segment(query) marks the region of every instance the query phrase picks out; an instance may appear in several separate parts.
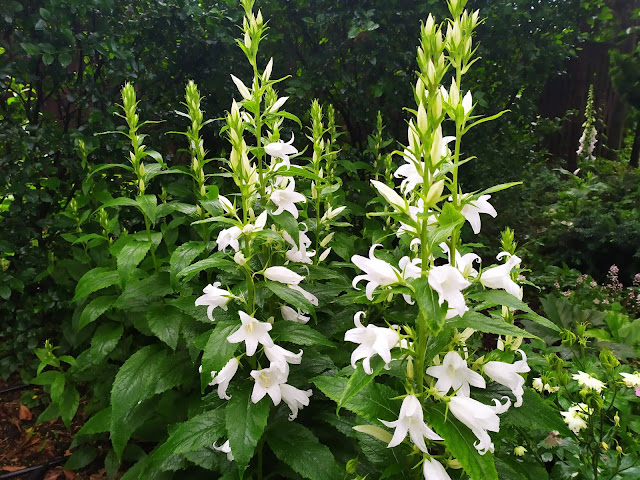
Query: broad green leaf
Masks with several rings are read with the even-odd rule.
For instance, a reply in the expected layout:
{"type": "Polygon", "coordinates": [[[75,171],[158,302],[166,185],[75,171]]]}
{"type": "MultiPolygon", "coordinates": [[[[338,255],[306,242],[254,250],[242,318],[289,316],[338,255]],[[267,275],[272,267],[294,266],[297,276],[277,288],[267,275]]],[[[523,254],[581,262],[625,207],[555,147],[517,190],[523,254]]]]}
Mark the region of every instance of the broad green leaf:
{"type": "Polygon", "coordinates": [[[322,444],[310,430],[296,422],[286,423],[282,422],[278,425],[274,425],[268,430],[266,438],[268,444],[279,460],[285,463],[304,478],[312,480],[342,480],[345,475],[328,447],[322,444]]]}
{"type": "Polygon", "coordinates": [[[523,397],[523,405],[519,408],[512,407],[505,413],[500,416],[501,420],[504,424],[513,425],[528,431],[542,430],[549,431],[557,430],[563,436],[570,437],[573,435],[559,413],[558,409],[550,405],[546,402],[534,391],[526,386],[523,397]]]}
{"type": "Polygon", "coordinates": [[[531,320],[543,326],[558,332],[562,329],[549,320],[537,314],[523,302],[507,292],[499,290],[485,290],[471,295],[472,298],[483,303],[483,307],[487,308],[491,306],[503,305],[526,313],[519,316],[523,317],[531,320]]]}
{"type": "Polygon", "coordinates": [[[123,310],[140,310],[146,308],[149,304],[170,293],[172,290],[168,283],[168,275],[164,273],[153,275],[144,279],[129,282],[123,292],[114,304],[115,308],[123,310]]]}
{"type": "Polygon", "coordinates": [[[110,405],[92,416],[78,431],[75,435],[89,435],[108,432],[109,430],[111,419],[111,407],[110,405]]]}
{"type": "Polygon", "coordinates": [[[153,450],[147,459],[146,465],[150,468],[158,468],[166,458],[173,454],[182,454],[195,451],[204,448],[209,448],[221,438],[225,435],[225,420],[224,409],[218,408],[193,417],[184,422],[174,429],[169,437],[164,443],[153,450]]]}
{"type": "Polygon", "coordinates": [[[90,360],[92,364],[99,364],[115,349],[123,333],[124,329],[123,325],[119,323],[109,322],[99,326],[96,330],[92,339],[89,351],[90,355],[90,360]]]}
{"type": "Polygon", "coordinates": [[[36,376],[30,383],[37,385],[49,385],[53,384],[56,379],[64,374],[57,370],[49,370],[44,372],[43,372],[36,376]]]}
{"type": "Polygon", "coordinates": [[[239,319],[238,322],[219,322],[211,333],[203,352],[202,363],[202,372],[201,379],[203,391],[207,384],[211,381],[210,372],[219,372],[226,364],[231,359],[240,343],[229,343],[226,338],[237,330],[240,324],[239,319]]]}
{"type": "Polygon", "coordinates": [[[105,267],[99,267],[91,270],[84,274],[77,284],[74,297],[71,302],[74,302],[89,295],[94,292],[107,287],[117,284],[119,280],[118,272],[105,267]]]}
{"type": "MultiPolygon", "coordinates": [[[[120,198],[111,199],[103,203],[103,204],[96,212],[102,208],[106,208],[116,206],[137,206],[136,201],[126,197],[118,197],[120,198]]],[[[119,166],[118,164],[114,166],[119,166]]]]}
{"type": "Polygon", "coordinates": [[[61,396],[59,402],[57,402],[60,415],[66,427],[69,428],[71,422],[77,411],[79,404],[79,394],[75,387],[71,386],[67,386],[61,396]]]}
{"type": "MultiPolygon", "coordinates": [[[[133,171],[133,167],[123,164],[102,164],[94,168],[89,175],[89,177],[104,170],[112,168],[123,168],[129,171],[133,171]]],[[[131,200],[132,203],[127,204],[132,206],[135,205],[135,201],[131,200]]],[[[113,205],[105,205],[108,206],[115,206],[113,205]]],[[[127,199],[125,200],[129,200],[131,199],[127,199]]]]}
{"type": "Polygon", "coordinates": [[[447,322],[447,326],[464,329],[469,327],[485,333],[491,333],[501,335],[513,335],[528,338],[539,338],[516,326],[505,321],[501,318],[491,317],[486,316],[478,312],[467,311],[463,317],[459,317],[447,322]]]}
{"type": "Polygon", "coordinates": [[[497,472],[494,462],[493,456],[489,451],[484,455],[480,455],[474,446],[477,439],[470,429],[456,419],[452,414],[446,415],[446,406],[443,404],[438,404],[429,408],[425,412],[426,421],[445,441],[445,443],[449,450],[460,462],[466,474],[475,479],[492,480],[498,480],[497,472]]]}
{"type": "Polygon", "coordinates": [[[112,306],[116,300],[116,296],[102,296],[94,299],[86,305],[79,319],[78,328],[80,330],[90,323],[94,321],[98,318],[112,306]]]}
{"type": "Polygon", "coordinates": [[[204,251],[205,245],[201,242],[191,241],[193,242],[188,242],[178,247],[172,254],[170,258],[170,281],[173,288],[177,290],[178,286],[177,278],[178,273],[188,266],[196,258],[204,251]]]}
{"type": "Polygon", "coordinates": [[[88,465],[95,459],[97,455],[97,451],[95,447],[91,446],[83,446],[74,452],[69,458],[64,465],[63,470],[78,470],[88,465]]]}
{"type": "Polygon", "coordinates": [[[437,335],[444,327],[446,314],[446,304],[438,305],[438,294],[432,290],[428,283],[428,279],[424,276],[414,280],[412,284],[416,292],[416,299],[421,313],[426,322],[430,333],[437,335]]]}
{"type": "Polygon", "coordinates": [[[350,399],[373,381],[373,380],[384,368],[385,362],[378,356],[371,360],[373,373],[370,375],[365,372],[362,363],[359,364],[349,379],[341,396],[338,402],[338,410],[350,399]]]}
{"type": "MultiPolygon", "coordinates": [[[[371,382],[362,389],[343,404],[343,408],[353,412],[375,422],[379,419],[392,421],[398,419],[399,406],[398,402],[391,399],[399,395],[395,391],[384,385],[373,382],[371,382]]],[[[326,396],[337,403],[341,398],[343,393],[347,387],[348,379],[341,377],[320,376],[310,379],[326,396]]]]}
{"type": "Polygon", "coordinates": [[[175,351],[179,337],[180,328],[184,314],[174,307],[164,304],[154,304],[149,307],[146,315],[149,328],[156,336],[175,351]]]}
{"type": "Polygon", "coordinates": [[[282,283],[270,281],[265,281],[266,287],[287,303],[305,312],[314,314],[315,310],[312,304],[299,292],[290,288],[282,283]]]}
{"type": "Polygon", "coordinates": [[[323,335],[307,325],[290,321],[282,320],[274,323],[270,334],[274,340],[291,342],[297,345],[322,345],[330,347],[335,347],[335,345],[323,335]]]}
{"type": "Polygon", "coordinates": [[[134,408],[143,401],[183,383],[185,378],[189,376],[190,365],[182,355],[168,355],[166,349],[159,345],[150,345],[139,350],[135,353],[122,365],[115,378],[111,392],[112,415],[111,420],[111,438],[114,449],[120,460],[125,446],[134,430],[128,418],[134,408]]]}
{"type": "Polygon", "coordinates": [[[143,214],[147,217],[151,224],[155,224],[157,217],[157,197],[154,195],[141,195],[136,197],[136,202],[138,207],[143,214]]]}
{"type": "Polygon", "coordinates": [[[241,476],[246,469],[251,459],[254,455],[255,449],[266,427],[271,402],[271,398],[264,398],[256,404],[251,401],[251,395],[253,387],[253,382],[244,382],[240,388],[234,388],[231,393],[231,397],[225,409],[226,419],[226,429],[229,437],[230,447],[241,476]]]}
{"type": "Polygon", "coordinates": [[[146,256],[152,245],[150,241],[137,241],[132,238],[129,242],[122,247],[117,256],[117,269],[120,276],[123,281],[127,279],[131,273],[146,256]]]}
{"type": "Polygon", "coordinates": [[[220,257],[212,257],[197,262],[179,271],[177,275],[178,280],[181,280],[187,282],[196,275],[200,273],[201,271],[217,267],[237,267],[235,263],[220,257]]]}
{"type": "Polygon", "coordinates": [[[504,190],[509,188],[523,184],[523,182],[508,182],[510,183],[505,183],[497,185],[494,186],[486,189],[479,193],[478,195],[481,196],[485,194],[489,194],[504,190]]]}
{"type": "Polygon", "coordinates": [[[64,68],[71,64],[72,60],[72,56],[67,52],[61,52],[58,56],[58,58],[60,65],[64,68]]]}

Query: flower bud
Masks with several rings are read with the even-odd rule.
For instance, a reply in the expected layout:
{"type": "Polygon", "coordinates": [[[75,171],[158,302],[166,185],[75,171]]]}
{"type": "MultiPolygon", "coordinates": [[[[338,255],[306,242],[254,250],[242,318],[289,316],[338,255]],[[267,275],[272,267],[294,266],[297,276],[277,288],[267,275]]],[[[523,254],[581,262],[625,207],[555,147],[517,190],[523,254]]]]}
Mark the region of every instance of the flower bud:
{"type": "Polygon", "coordinates": [[[424,133],[428,131],[428,123],[427,114],[423,103],[421,102],[418,107],[417,116],[417,125],[420,133],[424,133]]]}
{"type": "Polygon", "coordinates": [[[239,265],[241,266],[245,266],[246,264],[246,260],[242,252],[238,251],[234,256],[234,262],[239,265]]]}
{"type": "Polygon", "coordinates": [[[523,446],[518,446],[514,448],[514,454],[517,456],[522,457],[527,451],[527,449],[523,446]]]}
{"type": "Polygon", "coordinates": [[[333,238],[335,234],[335,232],[332,232],[324,238],[320,243],[320,246],[325,247],[328,245],[333,238]]]}
{"type": "Polygon", "coordinates": [[[358,463],[357,457],[349,460],[346,465],[346,472],[349,474],[353,474],[356,472],[358,463]]]}
{"type": "Polygon", "coordinates": [[[407,372],[407,378],[409,381],[413,381],[414,375],[414,370],[412,357],[409,356],[408,358],[406,370],[407,372]]]}
{"type": "Polygon", "coordinates": [[[391,433],[388,432],[380,427],[373,425],[358,425],[353,427],[353,429],[359,432],[367,434],[387,444],[390,443],[393,437],[391,433]]]}
{"type": "Polygon", "coordinates": [[[610,369],[613,369],[620,365],[620,363],[614,354],[608,349],[604,348],[599,355],[600,360],[603,366],[610,369]]]}
{"type": "Polygon", "coordinates": [[[428,205],[432,205],[436,203],[440,198],[443,192],[444,184],[444,179],[442,179],[431,185],[427,194],[426,203],[428,205]]]}

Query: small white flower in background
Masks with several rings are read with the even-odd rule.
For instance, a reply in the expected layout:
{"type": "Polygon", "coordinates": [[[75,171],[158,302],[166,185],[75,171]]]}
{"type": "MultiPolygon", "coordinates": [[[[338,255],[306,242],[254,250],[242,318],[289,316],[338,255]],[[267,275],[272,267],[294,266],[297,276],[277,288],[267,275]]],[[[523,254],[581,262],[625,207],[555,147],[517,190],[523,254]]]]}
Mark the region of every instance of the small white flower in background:
{"type": "MultiPolygon", "coordinates": [[[[399,266],[402,271],[402,275],[404,279],[413,278],[420,278],[422,271],[420,265],[422,259],[416,258],[412,260],[407,256],[403,256],[399,262],[399,266]]],[[[414,304],[412,297],[408,294],[402,294],[403,297],[407,304],[412,305],[414,304]]]]}
{"type": "Polygon", "coordinates": [[[640,387],[640,373],[636,372],[632,374],[623,372],[619,374],[624,378],[624,385],[630,388],[636,388],[640,387]]]}
{"type": "Polygon", "coordinates": [[[443,395],[447,394],[451,388],[457,395],[466,396],[470,396],[470,386],[481,388],[486,388],[486,383],[483,377],[478,373],[468,368],[467,363],[456,351],[450,351],[445,356],[441,365],[428,367],[425,373],[438,379],[434,387],[443,395]]]}
{"type": "Polygon", "coordinates": [[[428,278],[428,282],[431,288],[438,293],[440,306],[447,300],[448,306],[447,318],[451,318],[457,315],[462,316],[468,309],[462,291],[466,288],[471,285],[462,275],[458,269],[449,265],[435,266],[429,271],[428,278]]]}
{"type": "Polygon", "coordinates": [[[536,390],[541,393],[544,391],[546,391],[550,393],[554,393],[560,390],[558,386],[554,387],[551,387],[549,383],[544,383],[544,385],[541,377],[537,377],[536,379],[535,377],[532,383],[532,387],[536,390]]]}
{"type": "Polygon", "coordinates": [[[259,343],[267,347],[272,346],[273,342],[268,332],[272,329],[272,324],[265,322],[260,322],[243,311],[238,311],[242,324],[241,328],[230,335],[226,340],[230,343],[239,343],[244,341],[246,345],[246,352],[247,356],[253,356],[259,343]]]}
{"type": "Polygon", "coordinates": [[[567,412],[560,412],[563,417],[565,422],[572,431],[576,434],[578,434],[580,430],[587,427],[586,418],[591,415],[592,411],[587,405],[583,403],[579,403],[569,408],[567,412]]]}
{"type": "Polygon", "coordinates": [[[222,195],[218,195],[218,200],[221,205],[226,213],[231,213],[235,211],[235,209],[233,205],[227,198],[222,195]]]}
{"type": "Polygon", "coordinates": [[[287,305],[283,305],[281,308],[281,314],[285,320],[292,321],[300,323],[305,324],[310,320],[310,317],[304,315],[305,312],[302,312],[299,308],[297,311],[287,305]]]}
{"type": "Polygon", "coordinates": [[[389,328],[385,328],[370,324],[365,327],[361,324],[360,317],[365,313],[359,310],[354,317],[354,323],[356,327],[345,332],[344,340],[360,344],[352,353],[351,358],[351,363],[354,369],[356,368],[356,360],[363,359],[363,370],[369,375],[373,373],[370,363],[371,358],[377,354],[385,361],[386,367],[391,361],[391,349],[397,346],[399,342],[399,335],[396,330],[389,328]]]}
{"type": "Polygon", "coordinates": [[[288,287],[293,290],[297,291],[303,295],[313,306],[318,306],[318,299],[316,296],[300,287],[299,285],[289,285],[288,287]]]}
{"type": "Polygon", "coordinates": [[[522,360],[517,361],[512,364],[496,361],[487,362],[484,366],[484,373],[497,382],[511,389],[516,399],[514,407],[520,407],[522,402],[524,379],[519,373],[525,373],[530,371],[525,353],[521,350],[517,350],[522,356],[522,360]]]}
{"type": "Polygon", "coordinates": [[[209,383],[210,386],[218,385],[218,395],[220,399],[229,400],[231,397],[227,395],[226,391],[230,382],[237,371],[239,363],[236,357],[230,359],[224,367],[216,374],[216,372],[211,372],[212,382],[209,383]]]}
{"type": "Polygon", "coordinates": [[[292,421],[296,418],[299,410],[304,406],[309,406],[309,399],[312,394],[311,388],[305,391],[294,387],[286,383],[280,385],[281,395],[283,401],[289,406],[291,413],[288,420],[292,421]]]}
{"type": "Polygon", "coordinates": [[[464,109],[465,116],[468,116],[471,111],[473,107],[472,93],[469,90],[464,97],[462,101],[463,111],[464,109]]]}
{"type": "Polygon", "coordinates": [[[201,306],[208,305],[207,312],[208,318],[213,322],[212,312],[217,306],[224,310],[228,310],[226,305],[234,296],[227,290],[219,288],[222,282],[214,282],[213,286],[210,284],[203,289],[204,294],[195,300],[195,306],[201,306]]]}
{"type": "Polygon", "coordinates": [[[224,250],[227,246],[231,246],[232,249],[237,252],[239,249],[239,244],[238,237],[242,234],[242,230],[238,226],[234,226],[227,229],[220,231],[217,238],[217,246],[219,251],[224,250]]]}
{"type": "Polygon", "coordinates": [[[514,448],[514,454],[517,456],[523,457],[527,451],[527,449],[523,446],[518,446],[514,448]]]}
{"type": "Polygon", "coordinates": [[[294,218],[298,218],[299,214],[295,203],[306,202],[306,198],[301,194],[295,191],[295,181],[293,178],[289,178],[285,188],[276,188],[268,187],[267,191],[270,201],[274,203],[278,208],[272,214],[278,215],[285,211],[287,211],[292,214],[294,218]]]}
{"type": "Polygon", "coordinates": [[[607,386],[603,382],[599,380],[587,373],[580,371],[576,374],[572,375],[572,378],[577,381],[579,385],[587,389],[595,391],[599,393],[607,386]]]}
{"type": "Polygon", "coordinates": [[[443,465],[439,462],[433,458],[425,459],[423,463],[423,473],[425,480],[451,480],[443,465]]]}
{"type": "Polygon", "coordinates": [[[356,276],[352,282],[352,286],[357,289],[356,285],[361,280],[365,280],[369,282],[366,287],[366,295],[369,300],[373,300],[373,292],[377,286],[387,286],[398,282],[401,275],[399,271],[388,263],[375,257],[374,254],[375,248],[383,245],[377,244],[373,244],[369,251],[369,258],[357,255],[352,256],[350,261],[367,274],[356,276]]]}
{"type": "Polygon", "coordinates": [[[481,229],[480,213],[488,214],[494,218],[498,215],[494,208],[488,201],[491,197],[491,195],[482,195],[477,199],[463,206],[460,212],[470,224],[475,234],[479,233],[481,229]]]}
{"type": "Polygon", "coordinates": [[[399,195],[391,188],[385,184],[381,182],[375,180],[371,180],[371,182],[377,190],[380,195],[397,211],[407,211],[408,207],[407,201],[399,195]]]}
{"type": "Polygon", "coordinates": [[[303,351],[301,349],[297,355],[275,344],[269,347],[265,347],[265,353],[267,357],[270,361],[272,365],[279,365],[282,370],[286,370],[288,363],[293,364],[300,364],[303,351]]]}
{"type": "Polygon", "coordinates": [[[507,263],[484,270],[480,276],[480,281],[485,287],[495,289],[503,289],[518,299],[522,299],[522,291],[520,286],[511,279],[511,271],[514,267],[517,268],[521,262],[521,259],[515,255],[511,255],[506,252],[501,252],[496,258],[499,260],[506,255],[510,255],[507,263]]]}
{"type": "Polygon", "coordinates": [[[221,452],[226,453],[228,461],[234,461],[234,457],[231,451],[230,446],[229,440],[225,441],[222,445],[218,447],[215,442],[212,446],[213,449],[221,452]]]}
{"type": "Polygon", "coordinates": [[[294,272],[286,267],[282,266],[275,266],[267,268],[264,272],[264,277],[270,280],[289,285],[298,285],[305,277],[298,274],[294,272]]]}
{"type": "MultiPolygon", "coordinates": [[[[284,141],[280,140],[276,142],[270,143],[264,146],[265,153],[275,158],[279,158],[283,160],[282,164],[277,166],[276,169],[277,169],[283,166],[290,167],[290,163],[289,156],[293,155],[298,153],[298,151],[293,145],[294,137],[293,132],[290,141],[285,143],[284,141]]],[[[286,101],[287,97],[283,97],[286,101]]]]}
{"type": "Polygon", "coordinates": [[[470,428],[472,432],[479,440],[474,445],[478,452],[483,455],[488,451],[494,452],[494,446],[487,431],[498,432],[500,420],[496,413],[503,410],[502,406],[498,407],[491,407],[466,396],[456,396],[451,398],[448,405],[451,412],[457,419],[470,428]]]}
{"type": "Polygon", "coordinates": [[[413,395],[408,395],[403,401],[400,411],[398,420],[392,422],[380,420],[383,424],[390,428],[396,428],[391,442],[388,444],[388,448],[394,447],[400,444],[405,438],[408,432],[413,443],[423,452],[427,453],[427,449],[424,438],[436,441],[443,439],[427,426],[424,420],[422,406],[417,397],[413,395]]]}

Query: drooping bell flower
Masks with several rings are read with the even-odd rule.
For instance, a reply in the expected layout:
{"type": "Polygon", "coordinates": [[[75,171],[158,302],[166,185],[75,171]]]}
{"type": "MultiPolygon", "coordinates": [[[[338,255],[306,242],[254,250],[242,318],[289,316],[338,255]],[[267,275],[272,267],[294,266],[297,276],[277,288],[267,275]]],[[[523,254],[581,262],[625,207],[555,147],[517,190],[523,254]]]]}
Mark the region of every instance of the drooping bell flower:
{"type": "Polygon", "coordinates": [[[396,428],[391,442],[388,444],[388,448],[394,447],[400,444],[405,438],[408,433],[414,445],[420,449],[423,453],[428,453],[424,438],[436,441],[443,439],[427,426],[424,420],[422,406],[417,397],[413,395],[409,395],[404,398],[400,411],[398,420],[389,422],[390,421],[379,420],[385,425],[390,428],[396,428]]]}
{"type": "Polygon", "coordinates": [[[470,396],[470,386],[481,388],[486,388],[486,383],[483,377],[478,373],[468,368],[467,363],[456,351],[450,351],[444,357],[441,365],[428,367],[426,371],[427,374],[438,379],[434,387],[443,395],[447,394],[451,388],[457,395],[464,396],[470,396]]]}

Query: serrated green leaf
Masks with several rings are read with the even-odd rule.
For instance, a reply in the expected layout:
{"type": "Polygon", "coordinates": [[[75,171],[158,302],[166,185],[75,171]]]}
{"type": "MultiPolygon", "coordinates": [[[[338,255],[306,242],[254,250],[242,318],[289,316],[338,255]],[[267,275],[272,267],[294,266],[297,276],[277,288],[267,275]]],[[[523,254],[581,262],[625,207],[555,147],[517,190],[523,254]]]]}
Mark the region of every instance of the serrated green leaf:
{"type": "Polygon", "coordinates": [[[225,414],[224,409],[218,408],[193,417],[184,422],[174,429],[168,439],[161,445],[156,448],[147,458],[146,467],[150,469],[155,469],[159,468],[163,461],[173,454],[183,454],[205,448],[209,448],[222,437],[225,435],[225,414]]]}
{"type": "Polygon", "coordinates": [[[269,281],[265,281],[266,287],[274,293],[274,294],[287,303],[305,312],[314,314],[315,310],[312,304],[299,292],[288,287],[288,286],[278,282],[269,281]]]}
{"type": "Polygon", "coordinates": [[[111,419],[111,405],[93,415],[78,431],[75,435],[90,435],[107,432],[109,431],[111,419]]]}
{"type": "Polygon", "coordinates": [[[80,330],[98,318],[110,308],[116,301],[116,296],[102,296],[94,299],[86,305],[80,317],[78,324],[78,330],[80,330]]]}
{"type": "Polygon", "coordinates": [[[136,197],[136,201],[137,205],[140,210],[149,220],[154,226],[157,218],[157,197],[154,195],[141,195],[136,197]]]}
{"type": "Polygon", "coordinates": [[[157,304],[149,307],[146,315],[149,328],[156,336],[175,351],[179,337],[180,327],[184,316],[177,308],[164,304],[157,304]]]}
{"type": "Polygon", "coordinates": [[[123,281],[127,279],[131,273],[146,256],[152,245],[150,241],[137,241],[132,238],[129,242],[122,247],[117,256],[117,269],[120,276],[123,281]]]}
{"type": "Polygon", "coordinates": [[[78,282],[72,302],[74,302],[89,295],[94,292],[107,287],[117,284],[119,280],[119,276],[118,272],[105,267],[98,267],[86,272],[78,282]]]}
{"type": "Polygon", "coordinates": [[[99,364],[115,349],[124,331],[123,325],[118,323],[111,322],[100,325],[97,329],[92,339],[89,351],[90,355],[90,360],[92,364],[99,364]]]}
{"type": "Polygon", "coordinates": [[[256,404],[251,401],[251,395],[254,383],[244,382],[241,387],[233,388],[230,399],[225,409],[226,419],[226,427],[229,439],[230,447],[241,476],[246,469],[266,426],[271,402],[270,398],[264,398],[256,404]]]}
{"type": "Polygon", "coordinates": [[[115,378],[111,392],[112,415],[111,420],[111,438],[114,449],[120,460],[125,446],[134,430],[130,420],[134,407],[138,406],[143,401],[183,383],[185,378],[189,377],[190,365],[185,356],[168,355],[166,349],[159,345],[150,345],[139,350],[135,353],[122,365],[115,378]]]}
{"type": "Polygon", "coordinates": [[[486,333],[491,333],[501,335],[513,335],[528,338],[539,338],[512,324],[508,323],[501,318],[489,317],[478,312],[466,311],[462,318],[458,317],[452,321],[448,321],[447,325],[455,328],[459,328],[463,329],[468,327],[486,333]]]}
{"type": "Polygon", "coordinates": [[[494,462],[493,456],[489,451],[484,455],[480,455],[474,446],[477,439],[470,429],[457,420],[452,414],[446,415],[446,406],[442,404],[438,404],[429,408],[425,411],[425,417],[428,424],[443,438],[449,450],[460,462],[466,474],[473,478],[480,478],[484,480],[498,480],[497,472],[494,462]]]}
{"type": "Polygon", "coordinates": [[[355,395],[372,382],[375,377],[384,369],[385,363],[380,357],[376,357],[371,360],[373,373],[370,375],[364,371],[362,363],[359,364],[349,379],[341,396],[337,403],[338,405],[338,410],[349,400],[355,395]]]}
{"type": "Polygon", "coordinates": [[[178,280],[181,280],[187,282],[202,271],[208,269],[218,267],[238,267],[235,263],[220,257],[212,257],[197,262],[181,270],[177,275],[178,280]]]}
{"type": "Polygon", "coordinates": [[[143,279],[129,282],[123,292],[119,297],[114,304],[114,308],[122,310],[140,310],[146,308],[149,304],[170,293],[172,290],[168,282],[168,275],[165,273],[159,273],[143,279]]]}
{"type": "Polygon", "coordinates": [[[69,385],[64,391],[57,403],[60,415],[66,427],[69,428],[71,422],[77,411],[79,404],[79,394],[75,387],[69,385]]]}
{"type": "Polygon", "coordinates": [[[416,299],[422,316],[426,322],[431,334],[437,335],[444,327],[446,314],[446,304],[439,305],[438,300],[438,294],[432,290],[428,283],[428,279],[424,276],[414,280],[412,284],[416,292],[416,299]]]}
{"type": "Polygon", "coordinates": [[[209,338],[204,348],[202,359],[202,367],[201,382],[203,391],[206,386],[211,380],[210,372],[219,372],[233,356],[240,343],[229,343],[227,340],[228,336],[238,329],[240,321],[236,322],[219,322],[211,333],[209,338]]]}
{"type": "Polygon", "coordinates": [[[283,320],[274,323],[270,335],[279,341],[285,341],[293,343],[297,345],[322,345],[330,347],[336,347],[333,343],[323,335],[307,325],[283,320]]]}
{"type": "Polygon", "coordinates": [[[172,254],[170,258],[170,279],[171,285],[174,289],[178,289],[178,280],[177,282],[178,273],[190,265],[192,261],[200,255],[205,250],[205,245],[201,242],[194,242],[188,242],[178,247],[172,254]]]}
{"type": "Polygon", "coordinates": [[[343,472],[337,463],[329,448],[321,443],[313,433],[305,427],[295,422],[286,424],[282,422],[278,425],[273,425],[267,432],[267,442],[276,456],[304,478],[312,480],[340,480],[344,478],[343,472]]]}

